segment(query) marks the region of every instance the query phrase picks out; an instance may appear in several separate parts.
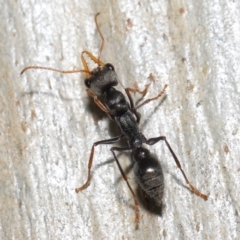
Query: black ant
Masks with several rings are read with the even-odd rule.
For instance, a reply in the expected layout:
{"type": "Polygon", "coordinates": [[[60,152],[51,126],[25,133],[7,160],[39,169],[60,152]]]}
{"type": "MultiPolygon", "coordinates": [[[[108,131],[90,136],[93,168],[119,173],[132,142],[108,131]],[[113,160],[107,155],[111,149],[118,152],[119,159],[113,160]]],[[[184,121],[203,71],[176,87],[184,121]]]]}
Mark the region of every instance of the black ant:
{"type": "Polygon", "coordinates": [[[92,165],[94,153],[94,149],[97,145],[106,144],[113,144],[126,137],[129,146],[123,147],[113,147],[110,149],[118,166],[118,167],[132,194],[134,200],[135,216],[135,222],[138,223],[140,219],[137,197],[130,185],[115,153],[116,151],[120,152],[131,153],[134,162],[133,169],[136,179],[142,190],[159,205],[161,204],[163,196],[164,186],[164,179],[162,169],[160,163],[157,158],[152,155],[149,150],[144,147],[143,144],[152,145],[160,141],[164,141],[173,157],[185,180],[193,193],[207,201],[208,196],[202,193],[190,183],[181,167],[181,165],[178,159],[167,140],[165,136],[161,136],[153,138],[147,139],[139,129],[140,114],[136,111],[141,107],[149,102],[157,99],[163,95],[167,86],[166,84],[163,89],[156,97],[147,99],[138,106],[134,105],[130,92],[136,93],[137,92],[144,95],[146,94],[149,85],[148,84],[142,92],[138,89],[126,88],[125,91],[128,97],[129,103],[126,99],[123,93],[113,88],[118,85],[118,78],[115,72],[113,65],[109,63],[105,64],[99,59],[104,46],[104,39],[98,25],[97,20],[99,13],[95,15],[95,21],[98,33],[102,39],[98,57],[95,57],[90,51],[83,51],[81,55],[81,60],[83,64],[84,70],[78,70],[64,71],[46,67],[36,66],[29,66],[23,69],[21,74],[30,69],[41,69],[50,70],[62,73],[76,73],[81,72],[85,73],[85,84],[87,88],[87,93],[92,97],[99,108],[103,111],[113,120],[117,123],[121,130],[121,135],[110,139],[95,142],[92,146],[88,166],[88,173],[87,180],[81,187],[74,189],[77,193],[87,188],[90,183],[91,173],[90,173],[92,165]],[[86,61],[83,55],[85,54],[99,66],[90,71],[86,61]],[[101,102],[97,97],[103,97],[103,102],[101,102]]]}

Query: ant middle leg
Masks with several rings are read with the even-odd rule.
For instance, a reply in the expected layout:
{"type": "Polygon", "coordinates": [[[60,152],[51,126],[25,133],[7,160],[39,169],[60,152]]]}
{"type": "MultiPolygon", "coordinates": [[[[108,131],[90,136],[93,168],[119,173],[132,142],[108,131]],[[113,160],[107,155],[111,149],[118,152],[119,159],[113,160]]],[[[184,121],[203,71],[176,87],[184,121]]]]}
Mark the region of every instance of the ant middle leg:
{"type": "Polygon", "coordinates": [[[124,136],[123,134],[121,135],[110,139],[98,141],[93,144],[91,149],[91,153],[89,158],[88,167],[88,174],[86,182],[80,187],[75,189],[76,193],[78,193],[78,192],[83,190],[89,186],[91,178],[91,173],[90,173],[92,166],[93,158],[94,154],[94,150],[95,146],[103,144],[112,144],[117,142],[121,140],[124,136]]]}
{"type": "Polygon", "coordinates": [[[151,145],[153,145],[159,141],[164,140],[166,144],[174,159],[177,166],[180,170],[186,182],[190,187],[191,191],[196,195],[206,200],[208,199],[208,196],[202,193],[195,187],[190,183],[186,175],[181,166],[180,162],[177,157],[173,150],[172,149],[165,136],[159,136],[161,137],[151,138],[146,141],[146,144],[151,145]]]}
{"type": "MultiPolygon", "coordinates": [[[[114,151],[123,152],[127,153],[132,152],[132,149],[129,147],[112,147],[110,150],[112,151],[114,158],[117,164],[123,178],[127,184],[128,187],[132,194],[134,201],[135,217],[135,221],[138,225],[139,221],[140,219],[139,204],[137,198],[137,197],[128,181],[128,179],[122,168],[116,155],[114,151]]],[[[137,228],[138,226],[137,224],[137,228]]]]}

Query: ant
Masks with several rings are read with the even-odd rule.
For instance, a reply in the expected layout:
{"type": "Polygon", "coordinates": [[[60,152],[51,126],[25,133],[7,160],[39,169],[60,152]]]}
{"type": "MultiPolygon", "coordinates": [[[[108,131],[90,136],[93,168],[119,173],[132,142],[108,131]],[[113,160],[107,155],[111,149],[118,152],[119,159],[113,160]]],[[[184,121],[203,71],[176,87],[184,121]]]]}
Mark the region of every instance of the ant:
{"type": "Polygon", "coordinates": [[[139,129],[140,115],[137,110],[146,104],[161,97],[164,93],[167,86],[166,84],[162,90],[157,96],[146,100],[137,106],[134,105],[130,92],[134,93],[138,92],[144,96],[148,89],[149,85],[146,85],[145,89],[141,91],[137,88],[124,88],[129,101],[127,101],[123,93],[113,88],[118,85],[118,78],[113,65],[109,63],[103,63],[100,58],[104,45],[105,41],[99,27],[97,20],[99,13],[95,14],[95,22],[97,30],[101,38],[101,43],[98,57],[95,57],[90,51],[83,51],[81,55],[81,59],[84,69],[82,70],[77,70],[63,71],[52,68],[39,66],[29,66],[23,69],[21,73],[22,74],[29,69],[42,69],[54,71],[62,73],[85,73],[85,83],[87,93],[93,98],[98,107],[108,115],[111,119],[115,121],[121,130],[121,134],[119,136],[109,139],[98,141],[93,143],[88,163],[88,173],[86,182],[80,187],[75,189],[76,193],[77,193],[85,189],[89,186],[91,178],[91,171],[93,160],[94,150],[97,145],[108,144],[113,144],[124,138],[127,140],[128,146],[122,147],[113,147],[110,149],[116,162],[121,174],[133,196],[135,213],[135,221],[137,225],[140,220],[140,216],[137,197],[129,183],[127,178],[120,164],[115,152],[122,152],[131,154],[134,162],[133,169],[136,179],[142,190],[145,193],[156,202],[156,204],[161,205],[163,197],[164,187],[164,179],[161,164],[155,156],[151,154],[149,150],[145,148],[143,144],[153,145],[160,141],[164,141],[172,156],[177,166],[180,170],[186,182],[189,186],[192,192],[206,201],[209,197],[202,193],[190,183],[182,168],[178,159],[167,140],[165,136],[161,136],[147,139],[139,129]],[[90,71],[84,56],[85,53],[89,58],[99,66],[90,71]],[[103,97],[103,102],[98,99],[99,97],[103,97]]]}

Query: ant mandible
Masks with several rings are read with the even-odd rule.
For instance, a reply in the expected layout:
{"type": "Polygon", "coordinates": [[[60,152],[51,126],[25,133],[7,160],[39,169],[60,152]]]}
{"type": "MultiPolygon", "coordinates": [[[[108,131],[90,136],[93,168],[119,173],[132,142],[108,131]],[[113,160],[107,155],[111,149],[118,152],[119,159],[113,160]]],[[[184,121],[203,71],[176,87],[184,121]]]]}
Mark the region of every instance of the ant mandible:
{"type": "Polygon", "coordinates": [[[92,97],[99,108],[103,111],[113,120],[117,123],[121,130],[121,134],[119,136],[109,139],[95,142],[92,146],[90,156],[88,163],[88,174],[86,182],[80,187],[75,189],[77,193],[87,188],[90,183],[91,177],[91,169],[93,161],[94,149],[97,145],[106,144],[113,144],[124,138],[127,140],[128,146],[122,147],[113,147],[110,149],[124,180],[126,181],[127,185],[130,190],[134,200],[135,216],[135,222],[138,223],[140,219],[137,197],[129,183],[127,177],[124,172],[115,153],[116,151],[120,152],[131,153],[134,162],[133,169],[136,179],[142,190],[155,201],[158,205],[162,202],[164,187],[164,179],[162,169],[160,163],[156,157],[150,153],[150,151],[143,146],[143,144],[152,145],[160,141],[164,141],[171,154],[174,159],[177,166],[180,170],[186,182],[189,186],[192,192],[207,201],[208,196],[202,193],[190,183],[182,168],[180,163],[176,155],[172,149],[165,136],[161,136],[153,138],[147,139],[139,129],[140,115],[137,110],[149,102],[160,98],[164,93],[167,86],[166,84],[163,89],[156,97],[147,99],[136,107],[130,93],[138,93],[145,95],[149,86],[148,84],[142,92],[137,88],[126,88],[125,91],[129,101],[127,101],[123,93],[113,88],[118,85],[118,79],[113,65],[109,63],[105,64],[100,59],[101,54],[104,46],[105,41],[99,27],[97,20],[99,13],[95,14],[95,22],[97,30],[101,38],[101,43],[98,57],[95,57],[90,51],[83,51],[81,55],[81,59],[84,69],[80,70],[76,70],[64,71],[52,68],[39,66],[29,66],[23,69],[21,73],[22,74],[29,69],[41,69],[54,71],[66,74],[67,73],[77,73],[81,72],[85,74],[85,84],[87,88],[86,91],[92,97]],[[91,71],[89,69],[83,54],[87,54],[89,58],[95,62],[98,66],[91,71]],[[103,102],[98,99],[99,96],[103,97],[103,102]]]}

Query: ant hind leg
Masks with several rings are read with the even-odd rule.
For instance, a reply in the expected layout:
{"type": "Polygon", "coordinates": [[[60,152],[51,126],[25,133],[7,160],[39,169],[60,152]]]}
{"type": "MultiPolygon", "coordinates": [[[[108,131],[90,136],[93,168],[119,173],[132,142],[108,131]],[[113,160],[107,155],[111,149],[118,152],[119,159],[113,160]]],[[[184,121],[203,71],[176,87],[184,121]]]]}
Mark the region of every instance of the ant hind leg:
{"type": "Polygon", "coordinates": [[[132,151],[133,150],[129,147],[112,147],[111,149],[112,153],[120,171],[123,178],[127,184],[128,187],[132,194],[134,201],[135,217],[135,221],[137,225],[136,228],[138,228],[138,224],[140,219],[139,207],[138,209],[139,204],[137,198],[137,197],[128,181],[128,179],[122,168],[116,155],[114,151],[122,152],[126,152],[128,153],[132,151]]]}
{"type": "Polygon", "coordinates": [[[89,159],[88,166],[88,172],[87,181],[80,187],[75,189],[76,193],[77,193],[85,189],[89,186],[91,178],[91,174],[90,173],[92,166],[93,159],[94,153],[94,149],[97,145],[106,144],[112,144],[117,142],[121,140],[124,136],[122,135],[116,137],[111,139],[103,140],[96,142],[92,145],[91,152],[89,159]]]}
{"type": "Polygon", "coordinates": [[[186,182],[189,186],[192,192],[196,195],[200,197],[205,200],[209,199],[208,198],[208,196],[202,193],[195,187],[191,184],[182,168],[180,162],[177,157],[173,150],[172,149],[165,136],[159,136],[161,137],[151,138],[146,141],[146,144],[151,145],[153,145],[159,141],[164,140],[166,144],[174,159],[177,166],[180,170],[186,182]]]}

